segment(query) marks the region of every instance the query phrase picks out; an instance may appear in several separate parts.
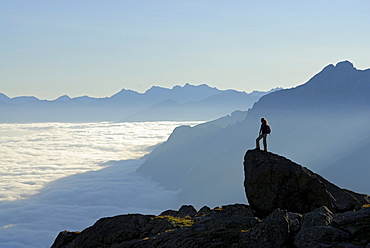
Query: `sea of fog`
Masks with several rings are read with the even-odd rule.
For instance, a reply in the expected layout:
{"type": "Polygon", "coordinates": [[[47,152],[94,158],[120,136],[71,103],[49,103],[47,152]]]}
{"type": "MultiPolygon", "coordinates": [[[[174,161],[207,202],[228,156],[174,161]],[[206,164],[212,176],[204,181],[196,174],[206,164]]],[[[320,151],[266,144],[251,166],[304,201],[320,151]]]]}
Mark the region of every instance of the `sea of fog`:
{"type": "Polygon", "coordinates": [[[152,150],[154,146],[166,140],[175,127],[182,125],[195,125],[201,122],[134,122],[114,123],[110,122],[90,123],[44,123],[22,124],[0,124],[0,247],[35,247],[39,248],[50,247],[56,236],[62,230],[79,231],[92,225],[98,218],[129,213],[158,214],[162,211],[171,208],[177,208],[175,199],[178,192],[168,191],[149,179],[135,173],[135,171],[144,161],[143,156],[152,150]]]}

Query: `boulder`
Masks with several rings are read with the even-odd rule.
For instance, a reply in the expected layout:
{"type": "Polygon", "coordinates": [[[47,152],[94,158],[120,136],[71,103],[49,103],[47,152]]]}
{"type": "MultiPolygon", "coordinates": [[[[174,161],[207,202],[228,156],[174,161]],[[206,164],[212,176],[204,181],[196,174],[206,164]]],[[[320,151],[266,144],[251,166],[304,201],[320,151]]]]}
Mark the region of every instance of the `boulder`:
{"type": "Polygon", "coordinates": [[[332,226],[336,228],[340,229],[350,234],[351,238],[351,243],[359,246],[360,247],[364,247],[369,246],[366,248],[370,248],[370,232],[369,233],[370,227],[370,207],[364,207],[363,209],[356,211],[350,211],[343,213],[341,213],[334,215],[332,226]]]}
{"type": "Polygon", "coordinates": [[[249,229],[260,221],[257,217],[254,216],[252,211],[249,206],[241,204],[234,204],[232,205],[228,205],[220,207],[217,207],[210,211],[206,212],[199,211],[195,217],[196,223],[199,224],[204,224],[207,228],[207,230],[226,229],[234,228],[241,229],[249,229]]]}
{"type": "Polygon", "coordinates": [[[170,216],[182,218],[189,217],[193,217],[197,212],[195,208],[193,206],[189,205],[182,205],[178,211],[174,210],[167,210],[161,213],[160,216],[170,216]]]}
{"type": "Polygon", "coordinates": [[[333,214],[327,207],[323,206],[311,212],[304,214],[302,218],[302,226],[300,232],[296,236],[294,243],[298,248],[305,248],[324,247],[327,245],[337,244],[340,242],[345,241],[349,239],[350,235],[342,230],[332,227],[331,224],[333,221],[333,214]]]}
{"type": "Polygon", "coordinates": [[[344,222],[353,221],[355,222],[359,220],[360,219],[366,218],[370,219],[370,207],[367,207],[357,211],[350,211],[334,215],[334,217],[333,222],[336,224],[340,224],[344,222]]]}
{"type": "Polygon", "coordinates": [[[289,223],[289,216],[286,210],[276,209],[267,217],[250,230],[251,231],[246,232],[244,236],[239,242],[240,247],[260,248],[261,247],[278,248],[288,241],[290,232],[289,223]]]}
{"type": "Polygon", "coordinates": [[[247,198],[252,209],[256,212],[257,216],[261,218],[265,217],[276,208],[285,209],[290,212],[305,213],[312,211],[322,206],[326,206],[331,211],[335,213],[356,209],[360,209],[362,205],[370,203],[368,195],[360,194],[340,188],[326,180],[319,175],[314,173],[308,169],[284,157],[268,152],[264,152],[257,149],[247,151],[244,158],[244,168],[245,178],[244,185],[247,198]]]}
{"type": "MultiPolygon", "coordinates": [[[[150,232],[147,228],[148,223],[155,217],[151,215],[131,214],[128,215],[121,215],[113,217],[103,218],[99,220],[92,226],[84,230],[80,233],[78,235],[74,235],[74,239],[70,241],[67,245],[66,242],[55,242],[52,247],[54,248],[65,247],[63,248],[80,247],[105,247],[128,240],[143,238],[147,236],[150,232]],[[143,232],[145,229],[146,233],[143,232]]],[[[61,235],[59,233],[58,237],[61,235]]]]}
{"type": "Polygon", "coordinates": [[[209,213],[211,209],[207,206],[203,206],[198,212],[197,214],[199,215],[203,215],[204,214],[205,215],[209,213]]]}
{"type": "Polygon", "coordinates": [[[193,217],[197,212],[197,211],[193,206],[189,205],[184,205],[182,206],[181,206],[178,212],[176,217],[182,218],[189,217],[193,217]]]}
{"type": "Polygon", "coordinates": [[[320,226],[326,226],[330,225],[333,221],[333,214],[327,207],[323,206],[319,208],[303,215],[302,220],[302,229],[311,227],[320,226]]]}
{"type": "Polygon", "coordinates": [[[292,236],[295,236],[297,234],[301,227],[301,223],[302,215],[298,213],[296,213],[288,212],[289,221],[290,231],[292,236]]]}
{"type": "Polygon", "coordinates": [[[350,236],[349,234],[343,231],[330,226],[318,226],[312,227],[305,228],[300,231],[295,239],[294,245],[299,248],[308,248],[327,247],[331,247],[331,245],[338,244],[341,242],[349,240],[350,236]]]}

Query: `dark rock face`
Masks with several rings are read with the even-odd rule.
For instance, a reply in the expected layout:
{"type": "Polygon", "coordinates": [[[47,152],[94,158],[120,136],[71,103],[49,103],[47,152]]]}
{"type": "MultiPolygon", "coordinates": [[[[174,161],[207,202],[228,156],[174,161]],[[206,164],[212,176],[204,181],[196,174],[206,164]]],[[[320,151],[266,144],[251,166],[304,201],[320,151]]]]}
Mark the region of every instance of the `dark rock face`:
{"type": "Polygon", "coordinates": [[[322,244],[337,244],[349,240],[349,234],[341,230],[328,226],[319,226],[313,227],[303,229],[297,236],[294,244],[299,248],[307,248],[326,247],[322,244]]]}
{"type": "Polygon", "coordinates": [[[333,214],[327,207],[323,206],[311,212],[304,214],[302,220],[302,226],[300,231],[297,235],[294,243],[298,248],[302,247],[303,248],[318,247],[320,243],[331,244],[340,242],[348,240],[350,236],[349,234],[341,230],[335,228],[330,225],[333,220],[333,214]]]}
{"type": "Polygon", "coordinates": [[[59,234],[51,248],[145,248],[160,247],[164,248],[185,247],[225,247],[240,248],[244,247],[257,248],[261,247],[278,248],[314,248],[318,247],[343,248],[370,248],[370,211],[369,196],[341,189],[327,181],[320,176],[297,164],[283,157],[270,153],[252,150],[245,155],[245,185],[247,196],[251,205],[237,204],[218,207],[211,209],[205,205],[198,212],[192,205],[184,205],[178,210],[169,210],[162,212],[159,216],[135,214],[122,215],[98,220],[94,225],[80,232],[72,232],[64,231],[59,234]]]}
{"type": "MultiPolygon", "coordinates": [[[[113,244],[120,243],[124,241],[146,237],[148,232],[148,234],[152,232],[148,227],[153,225],[148,225],[154,216],[146,215],[135,214],[131,215],[124,215],[101,219],[96,222],[93,226],[88,228],[83,231],[71,242],[67,244],[61,245],[55,243],[51,248],[60,247],[108,247],[113,244]],[[80,244],[84,244],[84,246],[79,246],[80,244]]],[[[67,232],[61,232],[58,237],[60,240],[65,239],[71,235],[67,232]]],[[[64,241],[59,243],[65,243],[64,241]]]]}
{"type": "Polygon", "coordinates": [[[342,212],[355,209],[360,209],[362,205],[369,204],[369,196],[355,193],[348,190],[341,189],[313,172],[283,157],[267,152],[263,152],[259,150],[250,150],[245,154],[244,161],[244,166],[245,178],[244,185],[246,194],[250,205],[256,212],[257,216],[261,217],[265,217],[276,208],[285,209],[291,212],[306,213],[322,206],[325,206],[333,212],[342,212]]]}
{"type": "Polygon", "coordinates": [[[166,247],[170,248],[177,247],[229,247],[233,245],[238,248],[238,241],[242,238],[243,234],[242,230],[250,229],[260,221],[258,218],[254,217],[253,213],[249,206],[240,204],[236,204],[210,209],[204,206],[200,211],[193,213],[193,206],[182,206],[179,211],[172,210],[163,212],[160,216],[142,215],[124,215],[108,218],[104,218],[96,222],[93,226],[86,229],[80,233],[73,233],[65,231],[60,233],[51,248],[92,248],[113,247],[117,248],[132,247],[166,247]],[[174,216],[184,215],[186,212],[191,213],[192,217],[188,215],[182,218],[174,216]],[[70,238],[74,235],[74,240],[70,238]]]}
{"type": "MultiPolygon", "coordinates": [[[[51,248],[145,248],[161,247],[165,248],[184,247],[222,247],[242,248],[246,247],[293,248],[327,247],[338,248],[370,247],[370,235],[368,231],[370,227],[370,207],[364,208],[358,211],[350,211],[343,213],[333,214],[327,207],[323,206],[310,212],[303,214],[288,212],[284,210],[276,209],[264,219],[254,218],[254,213],[249,206],[241,204],[233,204],[212,209],[205,207],[195,213],[193,217],[187,216],[183,218],[175,217],[180,211],[173,210],[163,212],[173,215],[162,215],[158,216],[148,215],[123,215],[99,220],[92,226],[81,232],[72,232],[64,231],[60,233],[51,248]]],[[[190,210],[192,206],[185,206],[181,208],[190,210]]]]}
{"type": "Polygon", "coordinates": [[[288,241],[289,237],[290,230],[289,221],[289,217],[287,211],[276,209],[265,219],[250,230],[244,236],[238,243],[243,247],[258,248],[262,247],[277,248],[281,246],[288,241]]]}
{"type": "Polygon", "coordinates": [[[53,245],[51,246],[54,247],[63,247],[67,245],[73,241],[75,239],[76,239],[79,234],[79,232],[75,232],[63,231],[64,232],[60,232],[55,240],[53,245]]]}

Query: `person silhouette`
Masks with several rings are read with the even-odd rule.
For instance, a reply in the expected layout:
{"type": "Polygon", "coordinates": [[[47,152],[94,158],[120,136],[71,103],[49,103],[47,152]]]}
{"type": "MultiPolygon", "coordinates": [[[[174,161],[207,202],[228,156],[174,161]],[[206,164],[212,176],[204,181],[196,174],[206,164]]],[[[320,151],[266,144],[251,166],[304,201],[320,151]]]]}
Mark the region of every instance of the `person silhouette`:
{"type": "Polygon", "coordinates": [[[264,151],[267,152],[267,136],[270,132],[271,129],[270,128],[268,124],[268,122],[265,118],[261,118],[261,125],[258,138],[256,140],[256,149],[260,150],[260,145],[259,141],[262,139],[263,139],[264,151]]]}

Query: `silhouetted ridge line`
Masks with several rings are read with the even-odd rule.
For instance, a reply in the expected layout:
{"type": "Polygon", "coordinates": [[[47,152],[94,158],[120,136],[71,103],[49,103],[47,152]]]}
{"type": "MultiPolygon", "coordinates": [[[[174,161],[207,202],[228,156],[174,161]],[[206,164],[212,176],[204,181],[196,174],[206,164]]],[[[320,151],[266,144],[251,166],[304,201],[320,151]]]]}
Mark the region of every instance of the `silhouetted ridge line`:
{"type": "Polygon", "coordinates": [[[252,106],[261,96],[270,92],[249,93],[232,90],[221,90],[204,84],[197,86],[187,84],[184,86],[175,86],[171,89],[154,86],[144,93],[139,93],[135,91],[123,89],[110,97],[100,98],[94,98],[86,96],[71,98],[65,95],[51,101],[45,100],[40,100],[35,97],[20,97],[10,98],[5,95],[0,93],[0,122],[6,123],[43,122],[89,122],[112,121],[163,121],[167,120],[174,121],[202,121],[214,119],[231,113],[236,110],[246,110],[252,106]]]}

